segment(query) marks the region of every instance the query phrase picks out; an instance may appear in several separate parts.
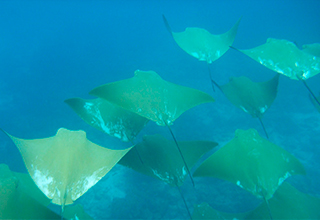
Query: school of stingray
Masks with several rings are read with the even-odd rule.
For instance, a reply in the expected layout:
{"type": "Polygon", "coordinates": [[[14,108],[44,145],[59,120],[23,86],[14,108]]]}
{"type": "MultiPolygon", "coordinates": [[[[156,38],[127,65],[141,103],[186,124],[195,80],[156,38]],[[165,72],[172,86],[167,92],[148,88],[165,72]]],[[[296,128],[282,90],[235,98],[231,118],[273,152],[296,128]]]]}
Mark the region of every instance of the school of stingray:
{"type": "Polygon", "coordinates": [[[241,18],[228,32],[216,36],[201,28],[187,28],[182,32],[173,32],[167,19],[163,16],[164,23],[172,38],[182,50],[199,60],[207,62],[212,86],[213,92],[222,92],[231,103],[259,120],[264,132],[261,136],[254,128],[247,130],[236,130],[233,139],[212,154],[197,167],[193,168],[200,159],[219,144],[215,142],[203,140],[195,141],[180,141],[176,139],[170,126],[185,112],[198,105],[208,105],[215,101],[212,96],[196,89],[185,87],[165,80],[157,72],[136,70],[133,77],[105,84],[91,90],[89,94],[97,98],[87,99],[66,97],[65,103],[83,120],[94,128],[123,141],[132,143],[131,147],[121,150],[113,150],[96,144],[87,139],[85,131],[80,130],[76,131],[60,128],[54,136],[36,139],[22,139],[3,131],[17,146],[29,174],[12,172],[5,163],[0,165],[0,218],[13,219],[86,219],[90,218],[80,205],[71,205],[107,174],[116,164],[131,168],[137,172],[153,177],[178,189],[185,206],[185,210],[190,219],[320,219],[320,199],[301,192],[285,180],[294,175],[306,175],[305,170],[301,162],[289,152],[271,142],[268,135],[268,128],[263,125],[263,116],[271,106],[277,95],[279,77],[285,76],[291,79],[301,81],[309,92],[311,103],[320,112],[320,100],[307,85],[306,80],[320,72],[320,43],[304,45],[300,48],[294,43],[284,39],[267,39],[266,43],[251,49],[240,49],[232,47],[241,18]],[[189,204],[180,189],[186,180],[190,180],[195,189],[194,178],[211,177],[228,181],[249,192],[261,200],[261,204],[255,209],[245,213],[225,213],[214,209],[205,201],[201,204],[189,204]],[[256,61],[275,72],[272,78],[264,82],[254,82],[244,76],[230,78],[229,84],[221,85],[215,81],[209,66],[229,50],[234,49],[256,61]],[[135,144],[135,138],[150,120],[167,129],[173,137],[169,140],[158,134],[144,136],[142,142],[135,144]],[[61,206],[61,213],[56,213],[46,207],[51,203],[61,206]]]}

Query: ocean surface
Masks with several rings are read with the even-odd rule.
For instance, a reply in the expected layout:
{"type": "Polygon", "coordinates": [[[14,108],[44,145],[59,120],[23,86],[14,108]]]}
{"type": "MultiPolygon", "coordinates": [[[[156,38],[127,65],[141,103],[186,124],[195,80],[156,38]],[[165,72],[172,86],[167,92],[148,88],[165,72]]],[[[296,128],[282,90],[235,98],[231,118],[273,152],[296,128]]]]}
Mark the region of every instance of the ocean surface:
{"type": "MultiPolygon", "coordinates": [[[[189,55],[178,46],[165,27],[162,16],[165,15],[173,31],[178,32],[184,31],[186,27],[197,27],[205,29],[214,34],[221,34],[227,31],[242,17],[233,46],[240,49],[249,49],[265,43],[268,38],[286,39],[294,42],[299,46],[320,42],[320,1],[316,0],[206,0],[163,1],[147,0],[81,1],[10,1],[2,0],[0,4],[0,128],[17,137],[28,139],[51,137],[62,127],[74,130],[84,130],[89,140],[104,147],[115,149],[127,148],[132,145],[109,136],[85,123],[63,100],[74,97],[95,98],[88,94],[92,89],[103,84],[133,77],[135,70],[154,70],[166,81],[200,90],[214,96],[215,102],[197,106],[184,113],[173,124],[172,129],[178,141],[197,140],[207,140],[219,142],[218,150],[234,137],[236,129],[256,129],[262,137],[265,137],[258,120],[232,105],[220,91],[213,92],[209,78],[207,64],[189,55]]],[[[96,219],[180,219],[189,217],[178,190],[160,181],[136,172],[118,164],[105,177],[75,202],[82,205],[88,214],[96,219]]],[[[320,115],[310,101],[308,91],[301,82],[280,75],[277,97],[263,118],[271,142],[285,149],[299,159],[306,169],[306,176],[292,176],[287,180],[301,191],[320,198],[320,115]]],[[[263,202],[241,188],[222,180],[197,177],[193,188],[189,177],[181,188],[191,213],[195,204],[206,202],[215,209],[226,212],[245,212],[253,209],[263,202]]],[[[245,76],[256,82],[267,81],[276,74],[238,51],[230,49],[220,58],[210,65],[214,80],[220,84],[226,84],[230,77],[245,76]]],[[[20,154],[13,142],[4,134],[0,132],[0,163],[6,163],[14,172],[27,172],[20,154]]],[[[137,137],[137,143],[144,135],[161,134],[171,140],[170,132],[164,127],[157,126],[154,122],[149,122],[137,137]]],[[[306,81],[315,94],[320,93],[320,73],[306,81]]],[[[52,209],[59,209],[52,204],[52,209]]]]}

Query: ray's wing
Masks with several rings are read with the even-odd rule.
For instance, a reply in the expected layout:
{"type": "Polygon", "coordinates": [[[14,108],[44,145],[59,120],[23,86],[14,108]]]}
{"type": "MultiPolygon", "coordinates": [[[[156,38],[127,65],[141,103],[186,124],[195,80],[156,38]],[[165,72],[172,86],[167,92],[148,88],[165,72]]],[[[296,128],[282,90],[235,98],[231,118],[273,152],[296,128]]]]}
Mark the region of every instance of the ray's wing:
{"type": "MultiPolygon", "coordinates": [[[[38,197],[40,190],[33,184],[33,185],[27,180],[23,180],[19,177],[14,173],[9,170],[8,166],[4,164],[0,164],[0,219],[61,219],[61,217],[57,214],[46,207],[47,203],[48,202],[42,203],[43,199],[38,197]],[[28,183],[25,185],[23,184],[28,183]]],[[[23,179],[26,177],[21,177],[23,179]]]]}
{"type": "Polygon", "coordinates": [[[51,200],[46,197],[43,193],[37,186],[30,176],[29,174],[23,173],[13,172],[14,176],[16,176],[19,181],[19,187],[22,191],[26,193],[31,197],[41,204],[45,206],[47,206],[50,204],[51,200]]]}
{"type": "Polygon", "coordinates": [[[243,77],[234,77],[230,79],[229,83],[224,85],[220,86],[220,88],[229,101],[237,107],[248,113],[254,117],[258,117],[261,118],[265,111],[270,107],[274,100],[276,96],[279,77],[279,74],[272,78],[272,79],[266,82],[255,83],[246,77],[242,76],[243,77]]]}
{"type": "Polygon", "coordinates": [[[296,174],[305,174],[304,166],[293,156],[285,150],[260,137],[257,131],[253,129],[246,130],[236,130],[235,138],[211,156],[199,166],[199,168],[194,172],[194,176],[211,176],[229,181],[250,192],[257,197],[262,198],[269,199],[285,179],[296,174]]]}
{"type": "Polygon", "coordinates": [[[171,32],[172,35],[177,44],[186,52],[190,55],[196,58],[201,61],[206,61],[207,63],[211,63],[222,56],[229,48],[233,44],[241,18],[240,18],[232,28],[227,32],[223,34],[218,35],[214,35],[210,33],[206,30],[201,28],[195,28],[191,27],[187,28],[184,32],[171,32]]]}
{"type": "MultiPolygon", "coordinates": [[[[144,136],[143,141],[139,143],[134,146],[135,150],[129,151],[119,162],[119,164],[123,165],[143,174],[156,178],[175,186],[175,177],[176,173],[175,169],[174,164],[181,169],[183,164],[180,155],[178,155],[177,161],[174,161],[176,154],[171,152],[172,143],[160,135],[153,135],[151,136],[144,136]]],[[[173,151],[177,151],[174,146],[173,151]]]]}
{"type": "Polygon", "coordinates": [[[92,90],[90,94],[104,99],[146,118],[155,122],[159,125],[164,126],[167,124],[170,125],[183,113],[189,109],[203,103],[211,102],[215,101],[212,97],[205,93],[191,88],[185,87],[168,82],[164,80],[154,71],[143,71],[137,70],[133,78],[123,80],[103,85],[92,90]]]}
{"type": "MultiPolygon", "coordinates": [[[[143,142],[140,143],[134,146],[136,150],[132,150],[125,155],[119,162],[119,164],[126,166],[136,171],[161,180],[173,186],[181,186],[188,174],[183,162],[174,142],[166,139],[160,135],[154,135],[150,136],[145,136],[143,142]],[[141,157],[141,161],[138,155],[137,150],[141,157]]],[[[217,143],[209,141],[187,141],[183,142],[179,142],[179,145],[183,154],[187,164],[190,168],[206,153],[217,145],[217,143]]]]}
{"type": "MultiPolygon", "coordinates": [[[[277,190],[272,198],[268,201],[270,209],[273,219],[320,219],[320,214],[319,210],[320,204],[320,199],[301,192],[285,181],[277,190]]],[[[259,206],[249,214],[247,215],[245,219],[269,219],[269,212],[266,203],[263,203],[259,206]]]]}
{"type": "Polygon", "coordinates": [[[320,43],[316,43],[312,44],[307,44],[302,46],[302,51],[303,51],[317,57],[320,57],[320,43]]]}
{"type": "Polygon", "coordinates": [[[12,140],[18,148],[21,154],[28,171],[33,180],[40,189],[48,198],[52,200],[52,203],[64,206],[72,203],[94,185],[113,168],[116,164],[131,148],[123,150],[113,150],[102,147],[91,142],[87,139],[85,131],[72,131],[62,128],[60,128],[55,136],[49,138],[28,140],[18,138],[6,133],[12,140]]]}
{"type": "Polygon", "coordinates": [[[123,141],[132,141],[144,127],[148,121],[147,119],[136,114],[130,111],[124,109],[105,100],[100,98],[89,100],[78,98],[72,98],[64,101],[85,121],[85,122],[97,129],[109,135],[120,139],[123,141]]]}
{"type": "Polygon", "coordinates": [[[271,213],[273,219],[320,219],[320,214],[318,210],[320,206],[320,199],[303,193],[299,191],[287,182],[284,182],[277,190],[272,197],[268,201],[270,209],[270,213],[265,202],[264,202],[255,209],[251,211],[244,213],[226,213],[218,211],[209,206],[206,202],[195,206],[193,214],[191,219],[228,219],[232,220],[237,219],[270,219],[270,214],[271,213]]]}
{"type": "Polygon", "coordinates": [[[245,50],[238,50],[270,69],[286,76],[292,79],[297,80],[301,79],[305,80],[319,73],[320,71],[320,57],[315,56],[303,50],[300,50],[294,43],[287,40],[269,38],[266,43],[257,47],[251,49],[245,50]]]}

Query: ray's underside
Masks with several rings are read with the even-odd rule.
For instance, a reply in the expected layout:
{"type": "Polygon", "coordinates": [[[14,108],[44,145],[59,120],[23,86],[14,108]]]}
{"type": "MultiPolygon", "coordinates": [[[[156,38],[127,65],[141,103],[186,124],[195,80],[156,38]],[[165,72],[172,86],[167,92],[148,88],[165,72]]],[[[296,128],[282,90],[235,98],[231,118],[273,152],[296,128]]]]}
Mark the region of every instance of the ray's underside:
{"type": "Polygon", "coordinates": [[[64,101],[84,120],[84,121],[93,127],[111,136],[118,138],[123,141],[128,142],[128,141],[132,142],[134,139],[147,123],[149,120],[132,112],[124,109],[105,100],[100,98],[89,100],[78,98],[71,98],[64,101]]]}
{"type": "Polygon", "coordinates": [[[267,140],[259,136],[258,132],[252,128],[248,130],[237,130],[234,139],[232,140],[212,155],[197,168],[193,175],[197,177],[209,176],[218,178],[229,181],[250,192],[259,198],[270,199],[279,186],[289,177],[296,174],[305,174],[305,170],[302,164],[293,156],[288,152],[267,140]]]}
{"type": "MultiPolygon", "coordinates": [[[[54,136],[38,139],[24,139],[15,137],[4,131],[17,147],[27,168],[28,174],[11,172],[7,165],[0,164],[0,219],[91,219],[80,206],[65,206],[72,204],[98,182],[118,163],[141,173],[160,180],[178,189],[191,219],[320,219],[320,200],[297,190],[286,181],[290,176],[307,173],[298,159],[284,149],[261,137],[255,129],[237,130],[233,139],[206,159],[197,168],[195,165],[203,156],[219,144],[211,141],[177,141],[171,128],[172,124],[186,111],[198,105],[216,101],[210,95],[198,90],[178,85],[164,80],[156,72],[136,70],[132,78],[105,84],[93,89],[89,94],[99,98],[94,99],[70,98],[65,101],[84,121],[93,127],[109,135],[131,143],[150,120],[161,126],[167,126],[174,140],[168,140],[160,135],[144,136],[142,141],[127,149],[115,150],[100,146],[88,140],[83,130],[73,131],[61,127],[54,136]],[[261,200],[261,204],[254,210],[244,213],[223,213],[213,209],[206,202],[195,206],[192,216],[188,207],[187,202],[180,188],[189,174],[194,186],[194,182],[190,170],[195,167],[193,177],[213,177],[228,181],[248,191],[261,200]],[[55,213],[47,207],[50,203],[60,205],[62,210],[61,215],[55,213]]],[[[231,78],[228,84],[220,85],[213,80],[209,65],[225,54],[234,42],[241,17],[229,31],[219,35],[213,35],[203,28],[189,27],[182,32],[173,32],[166,18],[162,17],[167,29],[179,47],[188,54],[201,61],[207,62],[213,90],[216,85],[231,103],[259,120],[268,139],[269,136],[261,120],[276,98],[280,73],[294,80],[300,80],[310,93],[310,100],[320,113],[320,97],[315,96],[305,81],[320,72],[320,43],[303,45],[301,49],[294,43],[288,40],[269,38],[265,44],[246,50],[236,49],[266,67],[278,73],[269,81],[256,83],[244,76],[231,78]]]]}
{"type": "Polygon", "coordinates": [[[6,133],[12,140],[18,148],[20,152],[30,176],[42,192],[55,204],[61,205],[63,210],[65,205],[71,204],[93,186],[114,167],[117,163],[131,148],[123,150],[113,150],[102,147],[91,142],[87,139],[85,131],[71,131],[61,127],[57,132],[55,136],[41,139],[21,139],[6,133]]]}

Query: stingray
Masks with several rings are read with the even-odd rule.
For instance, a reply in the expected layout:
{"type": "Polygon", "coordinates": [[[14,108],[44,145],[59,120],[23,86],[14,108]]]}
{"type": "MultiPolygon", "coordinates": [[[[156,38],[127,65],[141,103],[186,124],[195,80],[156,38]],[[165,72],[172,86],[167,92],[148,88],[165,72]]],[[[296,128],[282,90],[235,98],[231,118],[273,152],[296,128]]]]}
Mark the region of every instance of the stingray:
{"type": "Polygon", "coordinates": [[[211,102],[215,101],[211,96],[203,92],[190,88],[171,83],[164,80],[154,71],[142,71],[138,70],[134,72],[134,77],[100,86],[92,90],[89,94],[92,95],[97,96],[148,119],[154,121],[160,126],[171,125],[183,113],[189,109],[203,103],[211,102]]]}
{"type": "Polygon", "coordinates": [[[221,86],[214,82],[216,86],[220,89],[232,104],[241,109],[245,112],[249,113],[253,118],[258,118],[268,139],[268,134],[262,121],[262,117],[266,111],[271,105],[276,97],[279,78],[279,74],[276,74],[270,81],[256,83],[244,76],[238,77],[232,77],[229,81],[229,83],[221,86]]]}
{"type": "Polygon", "coordinates": [[[201,28],[191,27],[186,28],[184,32],[174,32],[172,31],[166,18],[163,15],[163,19],[168,31],[169,31],[172,36],[181,49],[183,49],[185,52],[201,61],[205,61],[209,64],[221,57],[229,48],[233,44],[237,31],[241,18],[235,24],[230,30],[225,33],[218,35],[214,35],[210,33],[206,30],[201,28]]]}
{"type": "Polygon", "coordinates": [[[97,129],[109,135],[120,139],[125,142],[128,141],[132,142],[133,140],[144,127],[149,120],[136,114],[130,111],[124,109],[105,100],[100,98],[89,100],[78,98],[71,98],[64,101],[85,121],[85,122],[97,129]]]}
{"type": "Polygon", "coordinates": [[[309,78],[316,75],[320,72],[320,57],[316,55],[320,52],[318,50],[319,44],[311,45],[307,45],[303,46],[304,50],[300,50],[296,45],[296,44],[287,40],[269,38],[265,44],[259,46],[252,49],[244,50],[238,50],[245,54],[261,64],[272,70],[277,72],[290,78],[290,79],[302,81],[310,93],[316,101],[320,104],[318,100],[316,99],[314,94],[306,83],[305,81],[309,78]]]}
{"type": "Polygon", "coordinates": [[[288,152],[274,144],[259,136],[258,132],[252,128],[248,130],[236,130],[234,139],[232,140],[202,163],[194,173],[194,176],[208,176],[223,179],[229,181],[250,192],[258,198],[270,199],[279,186],[289,177],[296,174],[306,174],[303,165],[292,155],[288,152]]]}
{"type": "MultiPolygon", "coordinates": [[[[172,186],[177,186],[190,216],[191,216],[185,200],[180,190],[180,187],[183,183],[187,175],[188,175],[186,167],[178,151],[175,147],[175,142],[166,139],[160,135],[154,135],[150,136],[144,136],[143,141],[133,147],[138,149],[136,151],[130,150],[118,163],[136,171],[155,178],[167,183],[172,186]],[[142,163],[137,152],[138,151],[143,162],[142,163]]],[[[215,147],[217,143],[209,141],[186,141],[184,142],[178,142],[182,153],[186,163],[189,168],[193,167],[198,160],[206,153],[215,147]]]]}
{"type": "MultiPolygon", "coordinates": [[[[203,103],[213,102],[214,100],[211,96],[203,92],[190,88],[178,85],[165,81],[154,71],[143,71],[137,70],[132,78],[119,81],[103,85],[94,89],[89,93],[92,95],[97,96],[128,110],[155,122],[161,126],[166,126],[169,128],[170,132],[174,139],[180,152],[180,149],[176,140],[170,127],[177,118],[183,113],[189,109],[203,103]]],[[[193,184],[194,184],[187,164],[184,162],[193,184]]],[[[181,157],[183,158],[181,151],[180,153],[181,157]]]]}
{"type": "Polygon", "coordinates": [[[55,213],[46,207],[47,202],[41,203],[44,201],[43,196],[40,191],[31,180],[31,182],[25,177],[27,174],[22,174],[17,177],[16,173],[11,172],[7,165],[3,164],[0,164],[0,219],[61,219],[61,216],[55,213]],[[21,181],[21,178],[25,180],[21,181]]]}
{"type": "Polygon", "coordinates": [[[86,137],[86,133],[82,130],[76,131],[71,131],[64,128],[60,128],[55,136],[41,139],[31,139],[27,140],[18,138],[6,133],[12,140],[18,148],[21,154],[28,171],[33,180],[42,192],[50,199],[52,203],[62,206],[62,212],[65,206],[71,204],[93,186],[113,168],[117,163],[131,148],[120,150],[113,150],[104,148],[89,141],[86,137]]]}
{"type": "MultiPolygon", "coordinates": [[[[320,199],[307,194],[301,192],[285,181],[277,190],[272,198],[268,201],[270,210],[274,219],[320,219],[320,214],[319,210],[320,204],[320,199]]],[[[261,205],[247,215],[244,219],[269,219],[269,212],[268,207],[266,203],[262,203],[261,205]]]]}
{"type": "MultiPolygon", "coordinates": [[[[191,27],[186,28],[184,32],[174,32],[172,31],[168,22],[163,14],[163,19],[167,29],[178,45],[182,49],[187,53],[201,61],[205,61],[210,64],[219,58],[228,51],[229,47],[233,44],[237,31],[241,18],[235,24],[230,30],[225,33],[218,35],[214,35],[210,33],[206,30],[201,28],[191,27]]],[[[212,77],[209,65],[208,64],[208,68],[211,81],[212,77]]]]}
{"type": "MultiPolygon", "coordinates": [[[[175,146],[175,142],[168,140],[160,135],[153,135],[149,136],[144,136],[142,142],[135,145],[134,148],[138,149],[144,164],[142,164],[138,157],[135,150],[129,151],[119,162],[119,164],[126,166],[136,171],[155,178],[165,182],[172,186],[181,186],[188,174],[182,159],[181,158],[179,152],[175,146]]],[[[206,153],[215,147],[217,143],[209,141],[186,141],[182,142],[178,141],[179,146],[188,166],[189,167],[193,167],[198,160],[206,153]]]]}
{"type": "Polygon", "coordinates": [[[320,112],[320,107],[319,102],[320,98],[320,94],[319,93],[318,97],[315,98],[311,95],[309,95],[309,97],[313,105],[314,105],[318,112],[320,112]],[[316,101],[317,100],[319,101],[316,101]]]}

